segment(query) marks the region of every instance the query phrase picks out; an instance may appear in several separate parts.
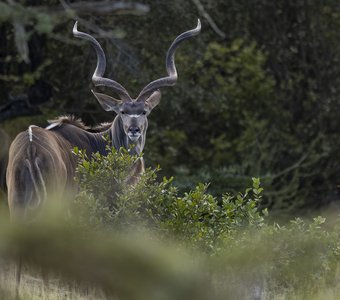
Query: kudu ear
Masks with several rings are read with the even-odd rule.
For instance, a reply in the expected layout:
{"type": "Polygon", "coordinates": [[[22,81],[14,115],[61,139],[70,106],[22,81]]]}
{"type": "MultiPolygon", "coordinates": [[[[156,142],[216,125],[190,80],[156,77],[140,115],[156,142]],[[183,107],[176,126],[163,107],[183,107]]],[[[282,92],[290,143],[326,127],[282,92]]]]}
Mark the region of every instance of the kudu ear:
{"type": "Polygon", "coordinates": [[[122,101],[114,98],[105,94],[97,93],[92,90],[91,90],[94,95],[105,111],[115,111],[117,114],[119,111],[119,106],[121,105],[122,101]]]}
{"type": "Polygon", "coordinates": [[[157,90],[158,91],[153,92],[149,98],[148,97],[146,101],[145,102],[145,103],[150,109],[151,110],[156,106],[159,104],[161,97],[161,92],[157,90]]]}

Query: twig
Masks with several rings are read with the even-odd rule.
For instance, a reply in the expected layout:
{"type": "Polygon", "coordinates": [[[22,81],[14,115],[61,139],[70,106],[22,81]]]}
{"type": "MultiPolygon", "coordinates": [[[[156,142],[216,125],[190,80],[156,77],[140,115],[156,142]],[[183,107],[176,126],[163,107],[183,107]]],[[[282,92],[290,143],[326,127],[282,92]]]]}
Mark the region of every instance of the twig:
{"type": "Polygon", "coordinates": [[[320,138],[320,136],[316,137],[309,146],[308,148],[309,148],[299,160],[292,165],[281,171],[275,174],[261,177],[262,178],[266,178],[275,179],[284,175],[300,167],[304,161],[308,158],[311,152],[311,149],[313,149],[315,145],[319,142],[320,138]]]}
{"type": "Polygon", "coordinates": [[[197,8],[202,15],[207,21],[215,33],[219,35],[220,37],[224,39],[226,36],[226,34],[218,28],[217,24],[215,22],[208,13],[205,9],[201,2],[198,0],[192,0],[193,2],[197,7],[197,8]]]}
{"type": "Polygon", "coordinates": [[[91,13],[98,14],[108,14],[112,13],[119,14],[134,14],[139,15],[144,14],[149,12],[149,6],[144,4],[132,2],[128,2],[122,1],[118,2],[114,1],[103,1],[101,2],[83,2],[73,3],[69,5],[71,9],[75,10],[79,14],[91,13]]]}
{"type": "Polygon", "coordinates": [[[148,13],[150,9],[148,5],[143,4],[135,2],[113,1],[86,2],[68,3],[64,1],[60,1],[63,7],[54,7],[52,11],[50,7],[41,6],[36,8],[42,11],[47,11],[50,13],[58,14],[62,13],[62,14],[66,11],[80,15],[89,14],[103,15],[104,14],[111,14],[120,15],[125,14],[142,15],[148,13]]]}

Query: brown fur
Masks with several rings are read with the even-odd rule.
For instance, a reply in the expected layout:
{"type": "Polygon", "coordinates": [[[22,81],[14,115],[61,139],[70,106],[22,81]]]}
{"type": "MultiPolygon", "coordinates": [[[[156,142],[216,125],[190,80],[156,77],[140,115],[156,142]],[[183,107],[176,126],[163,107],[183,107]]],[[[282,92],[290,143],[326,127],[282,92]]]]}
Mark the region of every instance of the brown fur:
{"type": "Polygon", "coordinates": [[[40,206],[46,199],[47,195],[54,196],[58,193],[66,193],[74,189],[74,170],[76,161],[71,152],[71,144],[56,133],[37,127],[32,128],[33,136],[32,142],[29,139],[28,132],[24,131],[18,135],[10,146],[9,155],[9,160],[7,172],[8,202],[12,219],[16,219],[23,220],[31,217],[26,214],[38,211],[40,206]]]}

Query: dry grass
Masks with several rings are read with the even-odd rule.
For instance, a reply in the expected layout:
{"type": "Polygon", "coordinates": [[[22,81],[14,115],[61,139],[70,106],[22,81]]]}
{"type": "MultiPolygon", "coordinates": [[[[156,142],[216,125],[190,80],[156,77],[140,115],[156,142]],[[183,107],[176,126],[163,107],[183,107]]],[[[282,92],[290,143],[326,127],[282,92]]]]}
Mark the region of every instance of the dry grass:
{"type": "MultiPolygon", "coordinates": [[[[20,299],[29,300],[95,300],[108,299],[99,289],[92,287],[83,287],[75,282],[66,282],[55,276],[49,278],[48,285],[45,284],[41,276],[38,272],[33,272],[26,270],[23,271],[19,294],[20,299]]],[[[315,295],[306,297],[306,295],[302,293],[297,294],[293,292],[285,291],[277,292],[277,294],[262,292],[260,298],[264,300],[299,300],[303,299],[316,300],[335,300],[340,299],[340,284],[339,286],[326,288],[320,290],[315,293],[315,295]]],[[[15,267],[13,263],[1,263],[0,280],[0,288],[7,293],[5,294],[0,294],[0,298],[8,300],[14,299],[15,289],[15,267]]],[[[113,299],[111,296],[109,299],[113,299]]]]}
{"type": "MultiPolygon", "coordinates": [[[[29,270],[26,266],[23,269],[19,291],[19,295],[20,299],[35,300],[78,300],[107,299],[102,291],[94,287],[83,287],[73,281],[69,281],[67,282],[56,276],[49,275],[48,281],[44,282],[42,275],[35,271],[29,270]]],[[[6,298],[14,298],[16,285],[15,272],[15,265],[12,263],[5,263],[1,263],[0,280],[0,290],[6,291],[6,298]]],[[[0,294],[1,298],[5,298],[0,294]]]]}

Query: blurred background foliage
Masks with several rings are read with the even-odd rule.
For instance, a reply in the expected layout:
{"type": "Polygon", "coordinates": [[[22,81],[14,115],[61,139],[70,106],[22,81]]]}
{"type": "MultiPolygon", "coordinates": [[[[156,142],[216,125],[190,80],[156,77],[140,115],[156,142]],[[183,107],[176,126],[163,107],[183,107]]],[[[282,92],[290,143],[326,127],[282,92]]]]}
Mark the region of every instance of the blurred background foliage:
{"type": "Polygon", "coordinates": [[[89,125],[112,120],[113,116],[102,111],[91,93],[91,79],[96,63],[93,49],[87,44],[72,38],[72,27],[75,20],[79,20],[79,29],[91,33],[100,41],[106,52],[108,64],[106,76],[115,79],[126,87],[135,96],[148,82],[165,75],[165,54],[171,42],[178,34],[195,26],[197,17],[201,17],[203,29],[198,37],[183,44],[176,54],[179,79],[176,87],[164,89],[161,103],[151,115],[145,152],[147,166],[162,165],[161,175],[174,175],[176,184],[181,191],[194,187],[197,182],[209,182],[209,193],[219,195],[228,190],[239,191],[250,185],[252,177],[260,177],[266,190],[263,205],[289,213],[307,211],[336,203],[340,197],[338,188],[340,133],[339,105],[340,72],[340,8],[336,0],[254,1],[239,0],[145,1],[138,3],[116,1],[114,7],[105,2],[53,1],[8,0],[0,4],[0,125],[11,138],[30,124],[45,126],[47,119],[65,113],[78,115],[89,125]]]}

